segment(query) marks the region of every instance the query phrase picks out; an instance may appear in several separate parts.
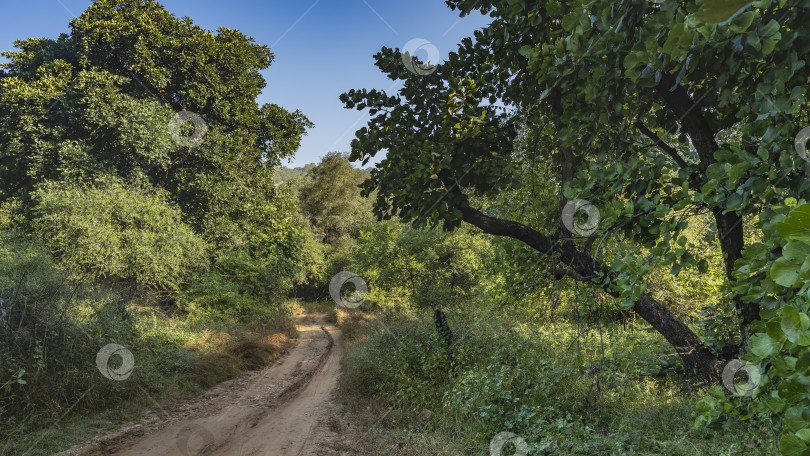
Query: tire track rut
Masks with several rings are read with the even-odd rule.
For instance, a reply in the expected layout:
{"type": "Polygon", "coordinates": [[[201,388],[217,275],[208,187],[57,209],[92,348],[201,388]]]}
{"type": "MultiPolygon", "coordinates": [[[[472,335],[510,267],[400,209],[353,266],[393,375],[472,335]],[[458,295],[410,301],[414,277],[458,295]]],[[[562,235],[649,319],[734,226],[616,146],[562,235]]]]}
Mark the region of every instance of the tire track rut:
{"type": "Polygon", "coordinates": [[[286,355],[274,364],[223,383],[198,398],[180,407],[180,411],[167,415],[158,415],[63,453],[60,456],[248,456],[252,455],[297,456],[317,454],[316,447],[321,435],[328,433],[323,427],[325,414],[340,373],[340,359],[342,355],[342,338],[340,330],[326,322],[326,314],[302,315],[298,321],[299,337],[286,355]]]}

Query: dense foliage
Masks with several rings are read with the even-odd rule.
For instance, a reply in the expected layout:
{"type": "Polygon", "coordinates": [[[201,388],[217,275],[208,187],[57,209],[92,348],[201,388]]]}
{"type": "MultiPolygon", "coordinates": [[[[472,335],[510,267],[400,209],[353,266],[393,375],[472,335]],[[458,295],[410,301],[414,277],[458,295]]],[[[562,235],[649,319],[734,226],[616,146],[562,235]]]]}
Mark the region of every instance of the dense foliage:
{"type": "Polygon", "coordinates": [[[133,185],[149,184],[164,189],[184,213],[184,220],[219,246],[247,231],[264,238],[261,247],[287,248],[293,239],[272,232],[287,230],[278,223],[285,217],[284,196],[277,193],[272,180],[273,167],[296,150],[309,122],[299,111],[291,113],[275,105],[258,106],[255,100],[266,84],[260,72],[273,62],[273,52],[237,31],[223,28],[214,33],[194,25],[189,18],[178,19],[153,0],[99,0],[70,24],[71,32],[56,39],[32,39],[15,42],[20,51],[3,53],[8,59],[0,79],[0,202],[15,198],[27,202],[34,188],[48,181],[90,182],[100,175],[114,175],[133,185]]]}
{"type": "MultiPolygon", "coordinates": [[[[796,353],[779,351],[783,341],[802,344],[808,308],[774,285],[802,287],[807,253],[794,233],[808,223],[801,212],[781,223],[786,198],[807,199],[809,163],[794,149],[794,140],[808,121],[807,85],[810,74],[804,59],[810,46],[807,1],[765,0],[746,3],[699,1],[584,1],[452,0],[445,2],[463,15],[481,12],[494,18],[490,25],[467,40],[430,74],[410,73],[399,50],[384,48],[375,57],[378,68],[392,79],[405,81],[397,95],[364,88],[341,95],[347,108],[368,109],[372,117],[353,142],[352,159],[365,162],[382,150],[387,154],[365,183],[366,192],[376,191],[375,210],[383,219],[394,215],[453,228],[465,221],[491,234],[514,238],[529,247],[525,252],[545,254],[552,273],[594,285],[649,322],[677,349],[689,373],[706,379],[719,377],[718,361],[737,355],[750,357],[780,385],[777,396],[755,395],[742,401],[745,409],[783,413],[786,421],[781,450],[787,454],[807,454],[808,426],[795,420],[810,409],[785,406],[797,399],[790,390],[804,384],[796,353]],[[722,259],[723,281],[719,290],[736,309],[737,327],[729,348],[706,343],[655,296],[651,283],[658,267],[667,267],[674,278],[689,270],[707,273],[716,258],[722,259]],[[487,203],[511,193],[524,196],[523,211],[487,203]],[[529,196],[521,188],[535,172],[543,172],[547,183],[529,196]],[[771,234],[777,222],[788,243],[777,242],[771,234]],[[704,232],[698,238],[686,234],[698,227],[704,232]],[[576,211],[587,206],[589,218],[576,211]],[[773,331],[752,335],[768,326],[773,331]]],[[[720,304],[703,312],[715,321],[723,318],[720,304]]],[[[536,264],[529,254],[523,264],[536,264]]]]}
{"type": "Polygon", "coordinates": [[[293,156],[311,123],[302,113],[255,101],[267,84],[260,72],[270,67],[274,57],[269,48],[234,29],[205,30],[186,18],[176,18],[155,0],[98,0],[70,23],[70,32],[55,39],[35,38],[14,42],[17,50],[2,53],[9,60],[0,67],[0,339],[0,435],[13,441],[51,423],[66,411],[101,410],[138,402],[145,391],[155,394],[196,390],[234,375],[249,364],[229,351],[237,338],[252,336],[247,326],[259,322],[289,333],[292,323],[286,295],[304,262],[305,231],[298,225],[296,199],[289,189],[275,187],[272,174],[282,158],[293,156]],[[105,378],[93,362],[101,346],[117,342],[134,354],[137,381],[125,384],[105,378]]]}
{"type": "Polygon", "coordinates": [[[115,183],[101,183],[97,186],[84,188],[78,187],[59,188],[55,186],[46,186],[34,196],[38,203],[35,209],[37,216],[33,222],[36,235],[60,261],[66,269],[97,278],[115,281],[133,281],[156,290],[179,291],[183,285],[203,269],[208,263],[207,246],[181,219],[183,214],[167,202],[164,192],[124,187],[115,183]]]}
{"type": "Polygon", "coordinates": [[[424,308],[446,308],[456,306],[493,288],[487,283],[490,278],[492,256],[489,243],[485,238],[460,230],[449,234],[439,229],[427,230],[414,229],[399,223],[387,221],[371,225],[359,233],[359,244],[352,266],[365,280],[374,285],[368,298],[384,305],[398,303],[424,308]]]}
{"type": "MultiPolygon", "coordinates": [[[[370,415],[362,430],[372,434],[357,445],[369,454],[382,454],[394,444],[403,449],[401,454],[487,454],[488,444],[501,432],[513,432],[527,444],[527,455],[577,454],[722,455],[772,454],[775,450],[769,426],[758,428],[735,418],[726,421],[721,430],[691,427],[694,404],[701,394],[682,384],[672,372],[664,373],[655,358],[667,342],[647,331],[628,332],[610,324],[601,334],[596,328],[580,331],[568,321],[540,326],[517,323],[511,314],[497,309],[483,309],[480,302],[448,311],[448,318],[457,323],[456,357],[458,362],[458,378],[449,378],[443,357],[442,342],[426,318],[385,315],[385,326],[373,323],[361,331],[362,342],[350,345],[345,361],[344,402],[360,401],[359,416],[382,401],[376,414],[370,415]],[[418,419],[428,409],[433,417],[424,424],[418,419]],[[386,424],[376,423],[385,412],[386,424]],[[378,432],[387,425],[393,432],[378,432]]],[[[515,452],[507,446],[500,455],[511,455],[515,452]]]]}
{"type": "Polygon", "coordinates": [[[306,174],[310,181],[300,188],[300,205],[302,213],[308,218],[314,231],[318,234],[324,243],[333,243],[356,230],[363,217],[368,215],[370,208],[369,201],[361,196],[359,185],[367,179],[367,174],[362,170],[354,168],[344,155],[337,153],[330,153],[322,158],[321,162],[306,174]]]}
{"type": "Polygon", "coordinates": [[[334,276],[348,270],[370,286],[358,309],[332,311],[348,342],[343,383],[356,403],[399,408],[390,416],[419,455],[433,436],[448,437],[447,449],[470,454],[501,431],[519,433],[531,454],[744,454],[752,449],[810,456],[810,164],[800,132],[808,123],[810,0],[661,0],[446,0],[460,15],[486,14],[493,20],[429,72],[413,71],[412,55],[384,47],[374,58],[387,77],[405,82],[395,94],[364,88],[340,96],[348,109],[368,110],[372,118],[356,134],[351,153],[327,152],[319,162],[290,170],[279,165],[293,155],[311,123],[303,113],[256,102],[275,54],[235,29],[206,30],[168,12],[155,0],[96,0],[60,37],[19,40],[0,69],[0,434],[13,439],[45,426],[82,396],[78,411],[102,410],[169,391],[196,391],[236,374],[246,366],[231,337],[271,325],[292,334],[290,295],[325,302],[334,276]],[[138,361],[130,383],[111,382],[91,364],[100,347],[111,342],[126,346],[138,361]],[[384,150],[385,157],[368,170],[363,167],[384,150]]]}
{"type": "Polygon", "coordinates": [[[777,214],[764,226],[765,238],[747,250],[751,258],[736,271],[744,279],[751,271],[757,270],[756,279],[748,282],[747,292],[754,294],[766,304],[755,327],[760,331],[751,337],[751,352],[743,356],[744,362],[737,367],[737,372],[727,369],[725,381],[734,385],[730,396],[716,386],[698,406],[700,413],[697,424],[707,423],[730,411],[747,416],[756,415],[763,418],[783,417],[783,431],[780,443],[781,453],[787,455],[799,455],[810,454],[809,436],[810,422],[810,398],[807,393],[808,379],[810,372],[810,319],[808,315],[810,300],[807,271],[810,266],[810,206],[804,203],[798,205],[795,199],[783,206],[774,208],[777,214]],[[775,247],[782,252],[768,255],[775,247]]]}

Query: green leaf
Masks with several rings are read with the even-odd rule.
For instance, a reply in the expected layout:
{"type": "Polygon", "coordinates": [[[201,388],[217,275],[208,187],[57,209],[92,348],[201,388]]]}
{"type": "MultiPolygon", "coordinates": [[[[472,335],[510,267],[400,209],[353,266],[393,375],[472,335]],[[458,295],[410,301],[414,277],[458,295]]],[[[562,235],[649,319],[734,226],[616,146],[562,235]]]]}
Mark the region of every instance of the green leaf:
{"type": "Polygon", "coordinates": [[[703,0],[703,3],[696,13],[696,17],[704,22],[715,23],[722,23],[732,18],[741,9],[750,5],[751,1],[747,0],[703,0]]]}
{"type": "Polygon", "coordinates": [[[784,456],[805,456],[810,455],[810,451],[808,451],[808,447],[805,442],[795,435],[783,434],[780,440],[780,453],[784,456]]]}
{"type": "Polygon", "coordinates": [[[798,402],[808,398],[808,392],[810,392],[810,377],[799,374],[793,374],[779,384],[778,389],[779,396],[792,403],[798,402]]]}
{"type": "Polygon", "coordinates": [[[539,54],[538,49],[533,46],[528,45],[524,45],[518,50],[519,54],[520,54],[530,60],[536,58],[539,54]]]}
{"type": "Polygon", "coordinates": [[[797,264],[802,265],[810,256],[810,245],[801,241],[790,241],[783,249],[783,256],[797,264]]]}
{"type": "Polygon", "coordinates": [[[805,374],[810,373],[810,372],[806,372],[810,366],[810,350],[804,350],[801,354],[797,359],[795,364],[794,369],[805,374]]]}
{"type": "Polygon", "coordinates": [[[786,402],[775,394],[769,395],[764,395],[759,398],[768,410],[773,413],[781,413],[784,409],[786,405],[786,402]]]}
{"type": "Polygon", "coordinates": [[[758,33],[762,37],[768,37],[777,34],[780,28],[779,21],[778,23],[775,19],[771,19],[768,23],[764,25],[759,28],[758,33]]]}
{"type": "Polygon", "coordinates": [[[758,13],[754,11],[749,11],[735,17],[730,23],[729,27],[733,32],[738,33],[742,33],[746,31],[751,25],[753,21],[758,15],[758,13]]]}
{"type": "Polygon", "coordinates": [[[799,267],[794,264],[786,258],[777,258],[771,266],[768,272],[770,278],[779,285],[786,287],[793,287],[797,282],[799,275],[799,267]]]}
{"type": "Polygon", "coordinates": [[[750,164],[746,162],[741,162],[733,165],[729,164],[725,164],[724,168],[728,175],[728,179],[729,187],[732,188],[736,186],[738,182],[745,172],[746,170],[750,168],[750,164]]]}
{"type": "Polygon", "coordinates": [[[757,333],[751,337],[750,344],[751,352],[761,358],[766,358],[778,352],[779,348],[779,343],[767,334],[763,333],[757,333]]]}
{"type": "Polygon", "coordinates": [[[741,207],[743,198],[740,194],[736,193],[732,193],[728,198],[726,202],[726,208],[730,211],[736,210],[741,207]]]}
{"type": "Polygon", "coordinates": [[[798,240],[810,244],[810,205],[803,204],[792,211],[782,222],[777,225],[777,229],[780,236],[789,240],[798,240]]]}
{"type": "Polygon", "coordinates": [[[786,410],[783,423],[784,427],[791,432],[796,432],[802,429],[804,429],[810,426],[810,409],[802,406],[792,406],[786,410]]]}
{"type": "Polygon", "coordinates": [[[782,330],[781,325],[782,317],[778,317],[768,321],[766,324],[766,331],[769,336],[774,339],[780,342],[784,341],[786,339],[786,335],[782,330]]]}
{"type": "Polygon", "coordinates": [[[785,315],[781,323],[781,327],[789,341],[799,345],[806,346],[810,345],[810,331],[807,330],[810,328],[810,317],[806,314],[797,310],[790,305],[785,308],[785,315]]]}

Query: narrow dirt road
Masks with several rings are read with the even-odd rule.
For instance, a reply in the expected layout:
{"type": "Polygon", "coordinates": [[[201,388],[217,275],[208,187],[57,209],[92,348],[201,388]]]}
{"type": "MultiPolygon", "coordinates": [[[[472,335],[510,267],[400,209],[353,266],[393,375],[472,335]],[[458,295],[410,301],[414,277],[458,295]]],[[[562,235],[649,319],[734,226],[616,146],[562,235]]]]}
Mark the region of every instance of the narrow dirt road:
{"type": "Polygon", "coordinates": [[[325,314],[299,316],[299,337],[287,355],[278,362],[263,369],[219,385],[186,407],[179,413],[162,415],[151,424],[127,430],[115,438],[102,439],[82,449],[65,454],[96,456],[102,455],[133,456],[245,456],[253,455],[292,456],[324,454],[316,448],[319,437],[330,433],[325,414],[339,374],[342,345],[341,333],[337,328],[327,323],[325,314]]]}

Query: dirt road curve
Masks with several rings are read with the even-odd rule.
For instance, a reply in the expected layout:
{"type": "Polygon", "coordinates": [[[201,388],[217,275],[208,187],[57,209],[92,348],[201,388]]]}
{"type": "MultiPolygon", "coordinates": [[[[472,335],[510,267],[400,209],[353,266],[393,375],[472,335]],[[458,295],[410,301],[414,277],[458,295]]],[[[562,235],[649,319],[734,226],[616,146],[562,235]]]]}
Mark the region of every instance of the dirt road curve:
{"type": "Polygon", "coordinates": [[[162,415],[151,425],[145,425],[139,431],[128,430],[117,438],[107,439],[70,454],[94,456],[106,455],[127,456],[244,456],[256,455],[277,456],[297,456],[327,454],[317,450],[318,439],[329,432],[325,414],[339,374],[342,345],[340,330],[326,323],[324,315],[301,316],[298,321],[300,334],[296,343],[282,360],[262,370],[223,384],[212,390],[176,416],[162,415]]]}

